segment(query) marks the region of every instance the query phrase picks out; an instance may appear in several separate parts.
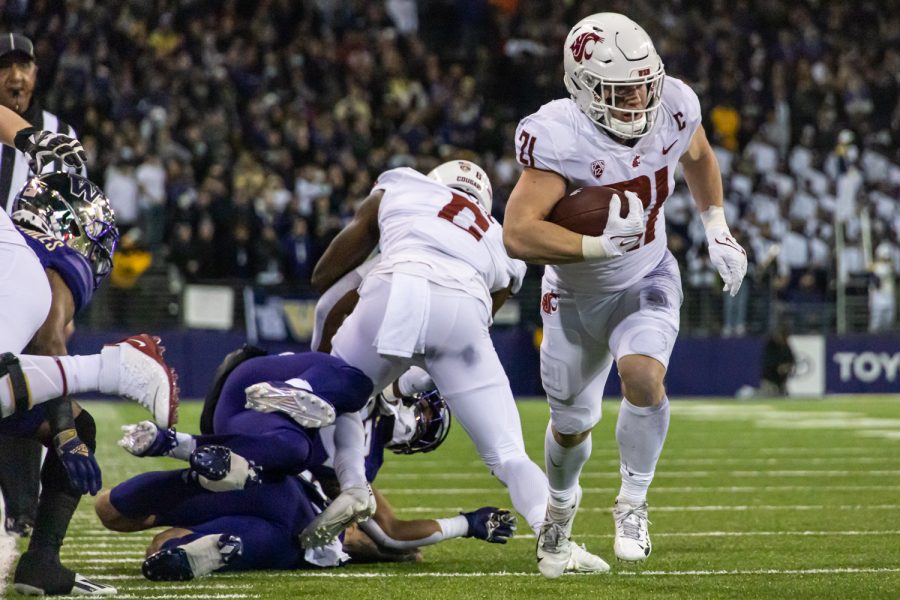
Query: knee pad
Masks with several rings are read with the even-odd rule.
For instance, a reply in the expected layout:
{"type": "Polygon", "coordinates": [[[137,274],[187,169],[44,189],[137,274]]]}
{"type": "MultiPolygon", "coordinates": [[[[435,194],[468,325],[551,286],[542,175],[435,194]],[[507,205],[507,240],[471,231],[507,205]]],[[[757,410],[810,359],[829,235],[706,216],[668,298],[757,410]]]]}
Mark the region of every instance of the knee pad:
{"type": "Polygon", "coordinates": [[[8,375],[15,405],[14,408],[15,412],[26,412],[31,408],[30,403],[30,395],[28,390],[27,381],[21,367],[18,357],[10,352],[0,354],[0,378],[8,375]]]}
{"type": "Polygon", "coordinates": [[[96,424],[94,419],[90,413],[82,408],[81,412],[74,420],[76,431],[81,440],[92,452],[96,452],[96,424]]]}

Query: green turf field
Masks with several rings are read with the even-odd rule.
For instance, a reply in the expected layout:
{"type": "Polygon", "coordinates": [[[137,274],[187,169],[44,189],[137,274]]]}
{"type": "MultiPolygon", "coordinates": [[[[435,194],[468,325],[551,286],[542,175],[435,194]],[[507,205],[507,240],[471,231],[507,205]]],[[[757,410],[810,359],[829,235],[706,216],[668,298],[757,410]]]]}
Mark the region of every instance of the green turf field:
{"type": "MultiPolygon", "coordinates": [[[[514,598],[900,598],[900,398],[869,397],[813,401],[674,401],[668,441],[649,497],[654,554],[642,565],[613,562],[611,506],[618,487],[618,464],[614,430],[618,402],[604,403],[605,416],[594,434],[594,453],[581,479],[586,493],[575,527],[575,538],[612,563],[612,574],[595,576],[567,576],[555,581],[542,580],[535,567],[533,534],[524,527],[506,547],[462,539],[425,549],[421,564],[360,565],[325,571],[224,574],[182,584],[154,584],[141,578],[140,562],[151,533],[117,534],[103,530],[94,517],[90,497],[82,502],[63,550],[63,562],[86,575],[119,588],[119,598],[161,598],[228,599],[251,598],[514,598]]],[[[443,516],[489,504],[510,505],[504,490],[481,465],[463,431],[456,425],[447,442],[435,453],[409,457],[390,456],[376,483],[404,516],[443,516]]],[[[178,467],[174,460],[132,458],[115,445],[120,425],[146,418],[138,406],[122,403],[86,403],[99,424],[99,457],[107,487],[145,469],[178,467]]],[[[542,443],[548,414],[544,402],[520,402],[528,452],[542,465],[542,443]]],[[[197,423],[199,404],[182,404],[182,424],[197,423]]]]}

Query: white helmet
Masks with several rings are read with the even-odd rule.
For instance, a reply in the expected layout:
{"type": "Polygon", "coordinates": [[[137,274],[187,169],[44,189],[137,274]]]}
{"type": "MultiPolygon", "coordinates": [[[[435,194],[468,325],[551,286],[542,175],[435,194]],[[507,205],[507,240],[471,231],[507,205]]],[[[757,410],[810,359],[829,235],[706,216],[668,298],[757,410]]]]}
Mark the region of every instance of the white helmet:
{"type": "Polygon", "coordinates": [[[577,105],[595,124],[620,138],[629,139],[643,137],[652,129],[660,103],[665,72],[663,64],[646,32],[632,20],[618,13],[597,13],[583,19],[572,28],[565,41],[564,52],[565,85],[577,105]],[[641,109],[618,108],[614,104],[617,88],[647,85],[647,106],[641,109]],[[627,118],[621,119],[612,116],[612,109],[627,118]]]}
{"type": "Polygon", "coordinates": [[[468,160],[454,160],[443,163],[427,174],[428,177],[451,188],[457,189],[473,196],[487,212],[491,213],[492,201],[492,188],[488,176],[482,168],[468,160]]]}

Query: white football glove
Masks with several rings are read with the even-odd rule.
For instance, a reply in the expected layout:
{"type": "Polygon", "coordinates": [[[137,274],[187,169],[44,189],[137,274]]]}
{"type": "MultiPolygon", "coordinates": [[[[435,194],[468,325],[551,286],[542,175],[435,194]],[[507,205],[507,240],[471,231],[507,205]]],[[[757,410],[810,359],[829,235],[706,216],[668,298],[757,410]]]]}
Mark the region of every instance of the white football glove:
{"type": "Polygon", "coordinates": [[[727,228],[714,228],[706,231],[710,260],[724,281],[723,292],[729,292],[732,297],[738,293],[747,270],[747,253],[735,239],[727,228]]]}
{"type": "Polygon", "coordinates": [[[136,424],[120,426],[124,436],[116,443],[129,453],[137,457],[152,456],[167,456],[178,444],[174,429],[161,429],[152,421],[146,420],[136,424]]]}
{"type": "Polygon", "coordinates": [[[584,236],[582,243],[583,255],[585,259],[618,257],[639,245],[644,233],[644,216],[643,205],[639,197],[633,192],[625,191],[624,195],[630,205],[628,215],[624,219],[620,216],[621,202],[619,195],[613,195],[610,201],[608,212],[608,219],[603,234],[597,237],[584,236]]]}

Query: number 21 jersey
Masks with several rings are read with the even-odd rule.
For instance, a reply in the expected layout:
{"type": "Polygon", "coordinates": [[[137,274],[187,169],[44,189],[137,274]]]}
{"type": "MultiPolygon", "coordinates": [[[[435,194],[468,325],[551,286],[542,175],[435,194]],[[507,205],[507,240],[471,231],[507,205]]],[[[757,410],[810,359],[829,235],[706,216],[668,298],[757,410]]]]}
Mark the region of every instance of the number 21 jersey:
{"type": "MultiPolygon", "coordinates": [[[[651,132],[630,145],[617,141],[594,124],[571,99],[556,100],[542,106],[537,112],[522,119],[516,131],[516,153],[518,162],[524,166],[554,172],[565,179],[570,189],[587,186],[605,186],[636,193],[641,199],[644,207],[645,234],[638,247],[620,257],[561,265],[548,265],[544,276],[550,285],[578,293],[612,292],[626,289],[642,278],[660,262],[666,250],[666,241],[663,205],[674,187],[674,174],[678,162],[701,123],[700,107],[696,94],[680,80],[666,76],[664,82],[661,104],[651,132]]],[[[623,205],[628,205],[624,196],[620,195],[623,205]]]]}

